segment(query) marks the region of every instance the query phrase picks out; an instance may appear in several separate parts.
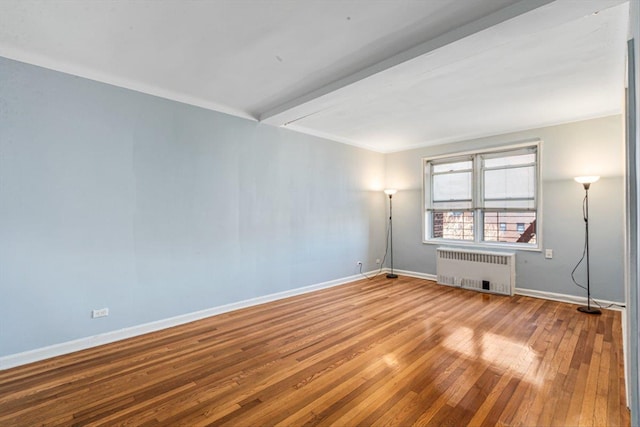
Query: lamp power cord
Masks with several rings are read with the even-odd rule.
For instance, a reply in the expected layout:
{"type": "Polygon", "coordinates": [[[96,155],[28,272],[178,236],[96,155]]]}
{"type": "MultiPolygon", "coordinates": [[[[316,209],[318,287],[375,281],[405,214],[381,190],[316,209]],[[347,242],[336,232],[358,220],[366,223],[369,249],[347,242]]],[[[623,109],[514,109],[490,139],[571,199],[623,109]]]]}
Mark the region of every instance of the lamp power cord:
{"type": "MultiPolygon", "coordinates": [[[[588,245],[586,232],[585,233],[582,256],[573,269],[571,273],[571,278],[574,284],[578,287],[586,291],[588,288],[578,282],[575,277],[575,273],[584,260],[586,256],[587,246],[588,245]]],[[[613,307],[619,307],[623,308],[626,306],[622,305],[613,303],[603,306],[594,299],[588,296],[589,300],[595,305],[602,309],[613,307]]],[[[586,210],[586,206],[587,196],[585,195],[582,205],[583,217],[583,221],[587,222],[586,210]]]]}
{"type": "Polygon", "coordinates": [[[363,266],[361,263],[359,266],[359,273],[368,280],[372,280],[379,275],[384,274],[382,270],[387,256],[389,247],[390,228],[390,224],[391,218],[387,224],[386,231],[386,239],[385,250],[384,255],[381,261],[379,270],[374,274],[370,276],[366,275],[362,270],[363,266]]]}

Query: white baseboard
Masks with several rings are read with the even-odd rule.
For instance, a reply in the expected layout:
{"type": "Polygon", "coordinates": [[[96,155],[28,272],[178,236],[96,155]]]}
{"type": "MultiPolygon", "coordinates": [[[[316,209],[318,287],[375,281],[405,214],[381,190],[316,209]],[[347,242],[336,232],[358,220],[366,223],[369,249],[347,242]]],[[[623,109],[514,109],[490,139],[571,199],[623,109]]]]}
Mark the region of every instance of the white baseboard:
{"type": "MultiPolygon", "coordinates": [[[[241,301],[156,321],[70,341],[32,350],[0,357],[0,370],[5,370],[14,367],[106,344],[187,323],[220,314],[269,302],[307,293],[348,283],[361,279],[362,275],[358,274],[334,280],[294,289],[241,301]]],[[[377,272],[377,270],[365,274],[369,275],[377,272]]]]}
{"type": "MultiPolygon", "coordinates": [[[[578,296],[529,289],[521,288],[515,288],[515,294],[520,295],[574,304],[587,305],[587,298],[578,296]]],[[[406,276],[420,278],[437,282],[437,275],[425,273],[394,269],[395,273],[406,276]]],[[[599,299],[592,299],[592,301],[596,301],[602,307],[613,305],[609,309],[621,311],[625,311],[625,303],[599,299]]]]}
{"type": "MultiPolygon", "coordinates": [[[[415,272],[403,270],[394,269],[394,273],[401,275],[418,278],[434,281],[437,281],[437,275],[425,273],[415,272]]],[[[389,271],[391,270],[387,269],[385,270],[389,271]]]]}
{"type": "MultiPolygon", "coordinates": [[[[582,297],[564,294],[550,292],[535,290],[520,288],[515,288],[515,294],[551,300],[574,304],[587,305],[587,297],[582,297]]],[[[613,305],[607,309],[624,311],[625,303],[598,299],[591,299],[601,306],[605,307],[605,306],[613,305]]]]}

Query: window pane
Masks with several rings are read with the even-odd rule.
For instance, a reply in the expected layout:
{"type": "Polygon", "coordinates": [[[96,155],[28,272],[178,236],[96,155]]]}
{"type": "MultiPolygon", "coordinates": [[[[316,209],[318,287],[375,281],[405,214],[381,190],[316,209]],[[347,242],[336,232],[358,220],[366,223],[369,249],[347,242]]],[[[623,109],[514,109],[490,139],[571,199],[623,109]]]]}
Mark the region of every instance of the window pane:
{"type": "Polygon", "coordinates": [[[432,212],[432,237],[437,238],[460,240],[474,240],[473,230],[474,216],[472,211],[448,211],[444,212],[432,212]]]}
{"type": "Polygon", "coordinates": [[[510,166],[530,164],[534,164],[536,160],[536,156],[533,152],[532,154],[517,155],[513,156],[490,158],[484,158],[484,166],[487,168],[510,166]]]}
{"type": "Polygon", "coordinates": [[[459,162],[448,163],[438,164],[433,164],[433,173],[440,173],[453,171],[468,170],[472,170],[472,161],[463,161],[459,162]]]}
{"type": "Polygon", "coordinates": [[[472,176],[471,172],[459,172],[433,176],[433,201],[436,202],[440,201],[463,200],[471,200],[472,196],[472,186],[471,182],[472,176]]]}
{"type": "Polygon", "coordinates": [[[535,198],[535,166],[529,166],[527,167],[513,168],[507,169],[489,170],[484,172],[484,198],[489,199],[529,198],[535,198]]]}
{"type": "Polygon", "coordinates": [[[537,244],[536,235],[536,216],[535,212],[484,212],[484,240],[492,242],[524,243],[533,244],[537,244]]]}

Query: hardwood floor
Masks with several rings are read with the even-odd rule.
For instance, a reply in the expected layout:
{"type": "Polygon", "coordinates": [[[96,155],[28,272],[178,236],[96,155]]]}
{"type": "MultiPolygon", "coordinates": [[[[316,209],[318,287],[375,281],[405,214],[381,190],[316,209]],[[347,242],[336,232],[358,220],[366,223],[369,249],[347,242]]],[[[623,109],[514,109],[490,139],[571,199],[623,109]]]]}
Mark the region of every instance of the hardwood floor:
{"type": "Polygon", "coordinates": [[[408,277],[390,280],[383,276],[213,317],[159,332],[0,372],[0,426],[71,425],[234,425],[239,426],[272,425],[292,426],[313,425],[365,426],[444,425],[561,425],[628,426],[630,422],[625,402],[620,312],[605,310],[600,317],[578,313],[573,305],[519,296],[505,297],[455,289],[408,277]]]}

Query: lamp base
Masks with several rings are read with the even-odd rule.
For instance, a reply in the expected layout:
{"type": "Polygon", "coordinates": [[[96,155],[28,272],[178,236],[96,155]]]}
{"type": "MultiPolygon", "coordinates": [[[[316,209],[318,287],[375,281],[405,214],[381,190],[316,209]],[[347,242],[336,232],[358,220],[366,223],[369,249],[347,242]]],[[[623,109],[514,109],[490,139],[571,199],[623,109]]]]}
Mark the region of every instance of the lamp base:
{"type": "Polygon", "coordinates": [[[394,279],[399,277],[398,276],[398,275],[392,273],[388,273],[386,276],[386,278],[394,279]]]}
{"type": "Polygon", "coordinates": [[[591,307],[581,306],[582,307],[578,307],[577,310],[584,313],[591,314],[599,315],[601,314],[601,310],[596,308],[591,307]]]}

